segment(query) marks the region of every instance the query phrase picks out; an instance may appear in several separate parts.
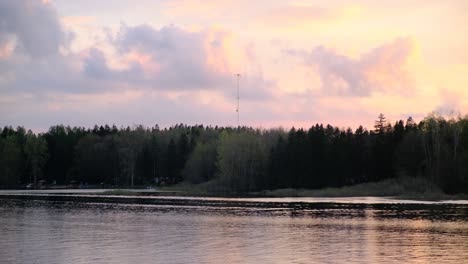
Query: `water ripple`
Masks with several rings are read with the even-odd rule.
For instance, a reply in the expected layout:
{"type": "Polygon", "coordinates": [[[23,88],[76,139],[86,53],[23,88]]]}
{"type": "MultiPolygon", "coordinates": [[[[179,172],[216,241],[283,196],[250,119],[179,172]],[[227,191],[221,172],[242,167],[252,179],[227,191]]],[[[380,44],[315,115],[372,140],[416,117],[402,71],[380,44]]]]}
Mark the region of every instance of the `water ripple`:
{"type": "Polygon", "coordinates": [[[176,207],[172,202],[167,204],[100,203],[73,201],[55,201],[0,199],[0,263],[208,263],[468,263],[468,211],[465,205],[366,204],[350,205],[326,203],[310,204],[294,201],[256,202],[245,207],[240,201],[221,200],[202,204],[184,203],[176,207]]]}

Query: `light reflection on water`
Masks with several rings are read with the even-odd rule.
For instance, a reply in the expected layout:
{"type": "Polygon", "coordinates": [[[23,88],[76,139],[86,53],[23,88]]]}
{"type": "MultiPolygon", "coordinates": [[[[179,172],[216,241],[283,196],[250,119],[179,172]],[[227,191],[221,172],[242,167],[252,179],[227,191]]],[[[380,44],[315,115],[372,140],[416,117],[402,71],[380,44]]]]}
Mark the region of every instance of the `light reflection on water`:
{"type": "Polygon", "coordinates": [[[128,204],[6,200],[0,200],[0,263],[468,263],[468,208],[464,206],[413,207],[389,206],[341,206],[333,207],[308,205],[304,206],[247,207],[150,205],[128,204]]]}

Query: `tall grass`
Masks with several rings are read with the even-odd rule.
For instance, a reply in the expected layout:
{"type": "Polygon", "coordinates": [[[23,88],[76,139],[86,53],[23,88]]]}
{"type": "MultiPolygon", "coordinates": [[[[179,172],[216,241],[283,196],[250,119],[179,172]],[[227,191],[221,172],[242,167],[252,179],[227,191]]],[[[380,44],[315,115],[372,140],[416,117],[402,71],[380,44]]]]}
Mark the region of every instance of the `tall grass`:
{"type": "Polygon", "coordinates": [[[424,178],[404,177],[399,177],[401,178],[389,179],[377,182],[365,183],[337,188],[328,188],[315,190],[301,189],[280,189],[267,191],[263,191],[263,195],[277,197],[349,197],[370,196],[401,197],[431,199],[438,199],[446,196],[441,189],[431,182],[424,178]]]}

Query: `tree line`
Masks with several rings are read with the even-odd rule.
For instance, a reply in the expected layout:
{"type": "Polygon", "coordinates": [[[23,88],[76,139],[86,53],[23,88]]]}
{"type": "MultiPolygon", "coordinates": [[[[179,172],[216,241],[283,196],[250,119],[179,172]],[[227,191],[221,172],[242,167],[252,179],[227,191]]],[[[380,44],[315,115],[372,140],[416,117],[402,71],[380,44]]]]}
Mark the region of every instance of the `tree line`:
{"type": "Polygon", "coordinates": [[[82,127],[53,126],[45,133],[36,134],[22,127],[4,127],[0,134],[0,188],[15,188],[31,183],[44,182],[48,184],[67,185],[72,183],[113,186],[167,185],[185,181],[197,184],[209,182],[221,189],[236,192],[245,192],[268,189],[285,188],[314,188],[337,187],[398,177],[423,177],[436,184],[448,193],[468,192],[468,116],[448,119],[432,113],[417,124],[411,117],[391,124],[380,114],[372,131],[360,126],[356,130],[339,128],[329,125],[317,124],[307,129],[256,129],[249,127],[217,127],[199,125],[191,126],[181,124],[166,128],[137,126],[130,128],[105,125],[87,129],[82,127]]]}

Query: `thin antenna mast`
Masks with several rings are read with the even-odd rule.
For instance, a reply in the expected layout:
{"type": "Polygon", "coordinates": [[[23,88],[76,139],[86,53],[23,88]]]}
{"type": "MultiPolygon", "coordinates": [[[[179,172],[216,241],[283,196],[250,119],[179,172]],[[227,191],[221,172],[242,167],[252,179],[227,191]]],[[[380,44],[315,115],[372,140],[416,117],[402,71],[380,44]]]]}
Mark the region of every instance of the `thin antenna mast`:
{"type": "Polygon", "coordinates": [[[238,73],[236,74],[237,82],[237,106],[236,110],[237,114],[237,124],[238,128],[240,126],[239,117],[239,98],[240,100],[239,93],[239,79],[241,76],[242,75],[238,73]]]}

